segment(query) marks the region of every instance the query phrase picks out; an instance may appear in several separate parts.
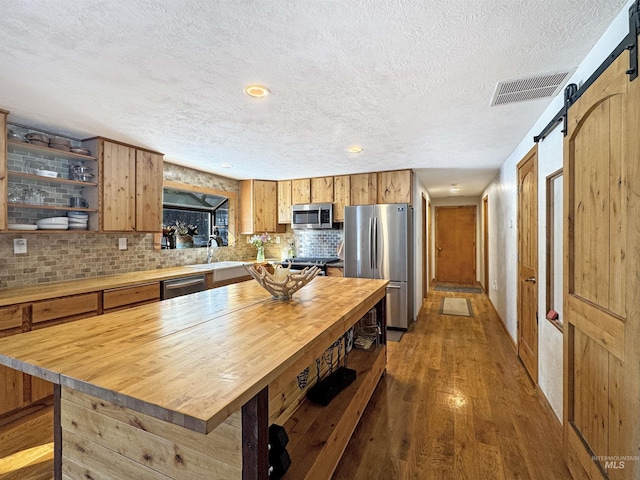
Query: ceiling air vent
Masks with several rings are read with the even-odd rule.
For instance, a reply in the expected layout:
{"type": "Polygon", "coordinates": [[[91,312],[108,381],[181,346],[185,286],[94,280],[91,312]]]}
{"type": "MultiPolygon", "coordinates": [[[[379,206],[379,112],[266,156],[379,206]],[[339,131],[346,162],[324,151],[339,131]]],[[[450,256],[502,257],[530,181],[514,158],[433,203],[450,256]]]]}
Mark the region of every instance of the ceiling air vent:
{"type": "Polygon", "coordinates": [[[559,92],[574,71],[566,71],[554,73],[534,76],[498,83],[490,106],[495,106],[544,98],[553,97],[559,92]]]}

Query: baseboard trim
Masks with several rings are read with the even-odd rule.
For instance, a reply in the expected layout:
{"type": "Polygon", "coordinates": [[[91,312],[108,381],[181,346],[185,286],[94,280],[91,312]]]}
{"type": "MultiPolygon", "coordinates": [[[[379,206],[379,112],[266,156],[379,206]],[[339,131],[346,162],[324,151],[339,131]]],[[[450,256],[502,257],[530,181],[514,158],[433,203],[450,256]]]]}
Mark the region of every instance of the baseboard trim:
{"type": "Polygon", "coordinates": [[[511,336],[506,326],[506,324],[498,312],[490,297],[487,294],[487,298],[496,315],[500,321],[500,323],[508,339],[509,339],[513,349],[517,354],[517,345],[513,338],[511,336]]]}

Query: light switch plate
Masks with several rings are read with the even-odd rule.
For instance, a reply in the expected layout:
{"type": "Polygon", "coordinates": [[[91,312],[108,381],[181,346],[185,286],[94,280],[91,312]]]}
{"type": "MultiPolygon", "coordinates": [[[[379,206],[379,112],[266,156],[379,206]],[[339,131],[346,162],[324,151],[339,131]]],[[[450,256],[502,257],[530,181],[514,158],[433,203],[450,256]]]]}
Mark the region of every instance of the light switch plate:
{"type": "Polygon", "coordinates": [[[27,243],[26,239],[14,239],[14,254],[26,254],[27,252],[27,243]]]}
{"type": "Polygon", "coordinates": [[[119,238],[118,246],[119,244],[119,250],[126,250],[127,248],[127,238],[119,238]]]}

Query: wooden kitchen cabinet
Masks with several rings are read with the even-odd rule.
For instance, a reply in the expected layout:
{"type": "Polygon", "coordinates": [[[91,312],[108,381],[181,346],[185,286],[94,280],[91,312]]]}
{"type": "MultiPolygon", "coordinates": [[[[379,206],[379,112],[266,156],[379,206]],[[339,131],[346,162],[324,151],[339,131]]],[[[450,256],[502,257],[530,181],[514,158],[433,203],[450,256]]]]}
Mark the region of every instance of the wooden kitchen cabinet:
{"type": "Polygon", "coordinates": [[[245,234],[250,234],[268,232],[277,232],[279,233],[284,231],[284,225],[278,225],[277,186],[277,181],[249,180],[242,180],[240,183],[240,233],[245,234]]]}
{"type": "Polygon", "coordinates": [[[292,186],[292,181],[278,181],[277,184],[278,224],[291,224],[292,186]]]}
{"type": "Polygon", "coordinates": [[[334,177],[334,199],[333,218],[334,222],[344,222],[344,207],[351,205],[350,184],[350,175],[345,175],[343,176],[338,176],[334,177]]]}
{"type": "Polygon", "coordinates": [[[99,306],[99,292],[87,293],[34,302],[31,308],[31,321],[32,329],[42,328],[41,327],[90,317],[98,314],[99,306]]]}
{"type": "Polygon", "coordinates": [[[400,170],[398,171],[377,172],[377,203],[383,204],[392,203],[403,203],[412,204],[412,170],[400,170]]]}
{"type": "Polygon", "coordinates": [[[160,232],[162,221],[163,154],[140,149],[103,138],[91,138],[82,143],[93,152],[97,152],[101,174],[101,203],[100,230],[107,232],[111,231],[128,232],[160,232]]]}
{"type": "Polygon", "coordinates": [[[310,179],[311,197],[311,203],[334,203],[334,177],[318,177],[310,179]]]}
{"type": "Polygon", "coordinates": [[[291,197],[292,205],[305,204],[309,204],[311,201],[311,182],[309,178],[305,179],[300,179],[292,180],[292,190],[291,197]]]}
{"type": "Polygon", "coordinates": [[[131,307],[155,302],[160,300],[160,282],[149,283],[125,287],[103,290],[103,312],[106,313],[131,307]]]}
{"type": "Polygon", "coordinates": [[[0,231],[7,229],[7,197],[8,193],[7,162],[7,111],[0,110],[0,231]]]}
{"type": "MultiPolygon", "coordinates": [[[[20,372],[0,365],[0,415],[21,407],[25,404],[24,395],[24,375],[20,372]]],[[[23,317],[21,304],[0,308],[0,337],[18,334],[22,332],[23,317]]]]}
{"type": "Polygon", "coordinates": [[[377,204],[377,177],[376,173],[366,173],[364,174],[356,174],[350,176],[350,195],[351,205],[362,205],[377,204]]]}
{"type": "Polygon", "coordinates": [[[163,162],[163,155],[145,150],[136,149],[136,201],[135,205],[136,217],[136,231],[141,232],[161,232],[162,226],[163,162]]]}

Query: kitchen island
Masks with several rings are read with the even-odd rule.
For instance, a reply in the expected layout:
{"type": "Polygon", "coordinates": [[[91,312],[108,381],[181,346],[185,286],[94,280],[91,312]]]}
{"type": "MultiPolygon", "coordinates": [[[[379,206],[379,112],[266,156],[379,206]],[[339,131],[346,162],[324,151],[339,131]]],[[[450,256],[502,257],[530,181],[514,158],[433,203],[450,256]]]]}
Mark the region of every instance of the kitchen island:
{"type": "Polygon", "coordinates": [[[386,280],[318,277],[287,302],[273,300],[254,282],[246,282],[1,339],[0,344],[0,364],[55,383],[55,478],[246,478],[268,479],[268,425],[274,419],[287,424],[295,441],[291,452],[293,476],[285,478],[329,478],[386,365],[386,342],[371,352],[352,352],[349,367],[358,370],[358,378],[314,418],[303,396],[288,386],[363,316],[374,307],[384,333],[386,280]],[[323,440],[316,437],[318,430],[325,432],[323,440]],[[295,418],[299,411],[305,411],[304,418],[295,418]],[[305,437],[310,437],[309,447],[305,447],[305,437]]]}

